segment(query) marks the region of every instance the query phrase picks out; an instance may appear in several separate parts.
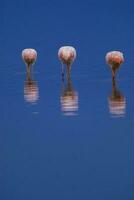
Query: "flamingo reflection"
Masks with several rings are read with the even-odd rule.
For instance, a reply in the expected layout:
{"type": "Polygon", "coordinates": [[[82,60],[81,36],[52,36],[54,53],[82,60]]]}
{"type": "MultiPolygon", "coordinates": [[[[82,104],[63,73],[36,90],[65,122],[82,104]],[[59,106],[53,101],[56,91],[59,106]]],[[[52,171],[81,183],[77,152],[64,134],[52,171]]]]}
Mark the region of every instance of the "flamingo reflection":
{"type": "Polygon", "coordinates": [[[63,79],[62,80],[62,90],[60,99],[61,105],[61,109],[64,115],[73,116],[73,115],[77,115],[78,109],[78,95],[77,90],[76,92],[73,88],[72,82],[70,77],[70,75],[67,79],[66,85],[63,79]]]}
{"type": "Polygon", "coordinates": [[[124,96],[122,94],[117,87],[117,85],[114,79],[112,82],[112,92],[108,99],[109,103],[109,110],[110,114],[114,117],[121,117],[125,116],[126,110],[126,100],[124,96]]]}
{"type": "Polygon", "coordinates": [[[26,76],[26,80],[24,86],[24,98],[26,102],[32,103],[36,103],[39,98],[39,91],[37,83],[35,80],[34,81],[32,77],[31,79],[31,74],[28,72],[26,76]]]}

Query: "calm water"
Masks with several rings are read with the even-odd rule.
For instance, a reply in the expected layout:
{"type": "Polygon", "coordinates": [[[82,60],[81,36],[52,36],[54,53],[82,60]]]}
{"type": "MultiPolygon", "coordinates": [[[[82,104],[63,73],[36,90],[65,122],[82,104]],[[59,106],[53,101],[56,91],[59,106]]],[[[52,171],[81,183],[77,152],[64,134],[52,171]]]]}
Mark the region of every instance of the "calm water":
{"type": "Polygon", "coordinates": [[[28,199],[51,200],[55,199],[62,200],[70,199],[99,200],[121,200],[134,199],[134,192],[133,188],[134,184],[134,160],[133,156],[134,152],[134,105],[134,72],[133,68],[134,64],[134,8],[133,1],[89,1],[54,1],[41,0],[35,1],[17,1],[1,0],[0,15],[0,88],[1,95],[0,104],[0,174],[1,178],[0,195],[0,200],[30,200],[28,199]],[[73,45],[77,50],[77,58],[72,67],[72,76],[69,82],[62,82],[60,74],[61,70],[61,65],[57,57],[58,48],[64,45],[73,45]],[[118,73],[116,86],[112,87],[110,70],[105,63],[105,56],[106,52],[111,50],[119,50],[123,52],[125,57],[125,62],[118,73]],[[31,77],[27,77],[24,63],[21,58],[21,50],[28,47],[35,48],[38,52],[38,60],[34,67],[31,77]]]}

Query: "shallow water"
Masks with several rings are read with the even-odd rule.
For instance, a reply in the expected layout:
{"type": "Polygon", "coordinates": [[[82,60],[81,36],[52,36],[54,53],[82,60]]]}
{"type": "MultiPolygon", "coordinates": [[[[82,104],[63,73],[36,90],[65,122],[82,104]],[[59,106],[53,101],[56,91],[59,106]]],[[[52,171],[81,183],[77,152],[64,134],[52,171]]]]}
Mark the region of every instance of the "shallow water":
{"type": "Polygon", "coordinates": [[[120,1],[116,2],[116,8],[114,0],[110,8],[104,0],[100,3],[96,1],[89,1],[75,3],[68,1],[71,5],[68,16],[64,14],[68,11],[67,6],[61,1],[43,1],[39,0],[38,3],[33,1],[27,1],[27,7],[25,7],[26,1],[20,2],[14,1],[12,2],[6,1],[2,3],[2,8],[0,25],[4,28],[1,31],[0,62],[0,89],[1,93],[0,108],[0,144],[1,158],[0,162],[1,174],[1,200],[54,199],[90,199],[94,200],[99,199],[123,199],[134,199],[133,185],[134,181],[134,174],[133,170],[134,162],[133,156],[134,148],[133,142],[134,138],[133,134],[134,112],[133,104],[134,98],[133,92],[134,88],[134,73],[133,69],[134,61],[133,56],[134,48],[133,27],[131,26],[134,15],[131,3],[129,5],[120,1]],[[59,47],[66,44],[75,46],[77,50],[77,58],[72,67],[72,71],[71,80],[62,82],[61,77],[61,65],[57,57],[57,52],[59,47]],[[120,70],[117,77],[116,85],[112,86],[110,70],[105,63],[105,56],[106,52],[112,50],[120,50],[124,52],[125,57],[125,61],[120,70]],[[33,68],[33,72],[30,77],[27,76],[25,66],[21,58],[21,50],[27,47],[34,47],[38,52],[38,57],[37,62],[33,68]],[[117,12],[120,7],[120,13],[117,12]]]}

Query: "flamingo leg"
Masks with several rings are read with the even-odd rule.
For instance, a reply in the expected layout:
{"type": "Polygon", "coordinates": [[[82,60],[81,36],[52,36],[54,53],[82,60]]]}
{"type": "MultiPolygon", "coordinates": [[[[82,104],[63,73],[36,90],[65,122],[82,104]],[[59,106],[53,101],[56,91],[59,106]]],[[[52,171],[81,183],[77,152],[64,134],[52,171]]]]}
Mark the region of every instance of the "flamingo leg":
{"type": "Polygon", "coordinates": [[[62,62],[61,73],[62,79],[64,82],[64,64],[62,62]]]}

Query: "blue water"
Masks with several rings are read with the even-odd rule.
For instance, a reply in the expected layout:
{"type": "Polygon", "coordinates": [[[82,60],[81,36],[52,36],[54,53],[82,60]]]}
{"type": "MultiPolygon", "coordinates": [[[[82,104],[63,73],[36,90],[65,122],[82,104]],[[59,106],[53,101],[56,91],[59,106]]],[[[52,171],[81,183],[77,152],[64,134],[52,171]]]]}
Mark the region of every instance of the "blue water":
{"type": "Polygon", "coordinates": [[[0,200],[27,200],[31,199],[50,200],[56,199],[61,200],[65,199],[104,200],[134,200],[134,192],[133,188],[134,184],[134,147],[133,143],[134,139],[134,131],[133,127],[134,121],[134,72],[133,68],[134,64],[134,28],[133,24],[134,14],[134,4],[132,0],[126,1],[106,1],[88,0],[82,1],[48,0],[29,0],[17,1],[1,0],[0,13],[0,91],[1,95],[0,102],[0,183],[0,200]],[[72,73],[70,82],[62,82],[61,77],[61,64],[57,57],[58,49],[64,45],[71,45],[75,47],[77,51],[77,58],[72,67],[72,73]],[[116,87],[112,89],[111,74],[109,69],[105,62],[105,54],[112,50],[119,50],[124,53],[125,61],[117,75],[116,87]],[[27,47],[35,48],[38,53],[38,58],[29,81],[26,75],[26,69],[21,57],[21,51],[27,47]]]}

